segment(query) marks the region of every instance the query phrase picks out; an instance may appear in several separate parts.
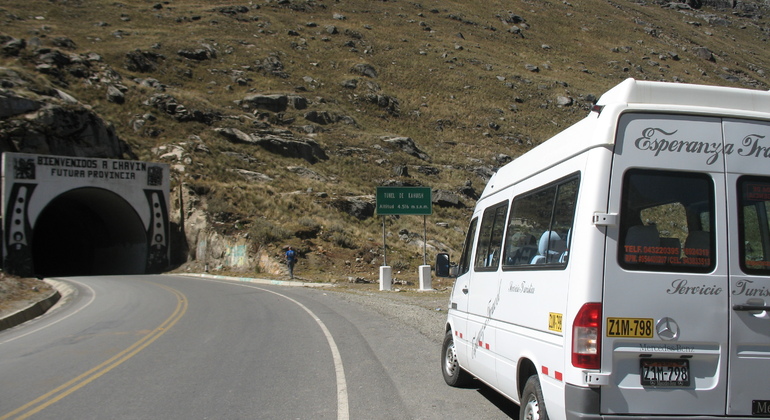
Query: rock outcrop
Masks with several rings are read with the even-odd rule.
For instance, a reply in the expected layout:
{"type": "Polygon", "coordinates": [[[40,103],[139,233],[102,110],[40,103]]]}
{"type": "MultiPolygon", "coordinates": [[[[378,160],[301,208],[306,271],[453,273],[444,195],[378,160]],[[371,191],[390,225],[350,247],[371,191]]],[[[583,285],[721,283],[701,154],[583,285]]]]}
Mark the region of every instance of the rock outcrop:
{"type": "Polygon", "coordinates": [[[68,95],[60,96],[56,90],[47,92],[54,96],[39,95],[34,99],[24,97],[10,90],[0,90],[0,151],[75,156],[84,156],[106,158],[136,158],[128,144],[119,138],[113,126],[106,122],[91,110],[80,104],[71,102],[72,98],[68,95]]]}
{"type": "Polygon", "coordinates": [[[215,131],[231,142],[259,146],[270,152],[286,157],[303,159],[312,164],[322,160],[327,160],[328,156],[317,142],[311,139],[295,139],[292,133],[285,131],[279,133],[267,131],[263,131],[249,134],[234,128],[218,128],[213,131],[215,131]]]}

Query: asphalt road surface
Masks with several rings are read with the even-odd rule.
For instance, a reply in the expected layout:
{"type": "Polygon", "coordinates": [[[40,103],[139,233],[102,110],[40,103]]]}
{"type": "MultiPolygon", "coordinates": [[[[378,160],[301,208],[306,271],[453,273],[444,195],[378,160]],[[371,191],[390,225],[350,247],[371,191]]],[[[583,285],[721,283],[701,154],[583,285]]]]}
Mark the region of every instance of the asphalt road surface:
{"type": "Polygon", "coordinates": [[[60,279],[75,289],[73,295],[41,317],[0,333],[0,420],[13,419],[444,419],[457,418],[506,419],[519,408],[484,387],[457,389],[445,386],[440,371],[440,344],[406,325],[385,318],[331,290],[277,286],[177,276],[115,276],[60,279]]]}

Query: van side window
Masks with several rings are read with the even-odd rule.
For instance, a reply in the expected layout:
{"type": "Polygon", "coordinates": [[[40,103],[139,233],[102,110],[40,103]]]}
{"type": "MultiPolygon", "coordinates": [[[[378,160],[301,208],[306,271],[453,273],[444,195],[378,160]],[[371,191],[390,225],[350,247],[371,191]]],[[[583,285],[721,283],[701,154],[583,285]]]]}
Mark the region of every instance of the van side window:
{"type": "Polygon", "coordinates": [[[516,197],[513,202],[505,244],[504,264],[506,268],[543,265],[561,267],[566,266],[569,258],[569,246],[576,205],[579,178],[573,177],[538,190],[516,197]]]}
{"type": "Polygon", "coordinates": [[[693,272],[708,272],[713,270],[715,262],[713,229],[714,223],[714,185],[709,175],[683,172],[631,169],[624,176],[620,220],[620,245],[618,249],[618,260],[623,268],[631,270],[693,272]]]}
{"type": "Polygon", "coordinates": [[[473,241],[475,237],[478,219],[479,218],[473,218],[470,224],[463,246],[463,248],[458,268],[458,276],[462,275],[468,272],[470,268],[473,241]]]}
{"type": "Polygon", "coordinates": [[[770,271],[770,178],[764,177],[754,177],[744,176],[739,179],[738,186],[740,199],[739,206],[739,229],[740,241],[743,245],[740,250],[741,267],[745,273],[767,275],[770,271]]]}
{"type": "Polygon", "coordinates": [[[505,225],[505,220],[508,206],[508,202],[506,201],[488,208],[483,213],[478,242],[476,250],[475,265],[476,271],[493,271],[497,270],[501,258],[502,242],[505,225]]]}

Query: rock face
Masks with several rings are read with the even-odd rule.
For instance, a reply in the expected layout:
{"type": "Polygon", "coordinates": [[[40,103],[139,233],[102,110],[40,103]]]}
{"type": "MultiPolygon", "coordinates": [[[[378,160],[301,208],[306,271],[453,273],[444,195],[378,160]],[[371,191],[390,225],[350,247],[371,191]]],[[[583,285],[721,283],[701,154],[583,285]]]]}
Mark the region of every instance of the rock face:
{"type": "Polygon", "coordinates": [[[6,118],[23,114],[30,112],[35,111],[41,107],[42,103],[18,96],[12,92],[2,90],[4,91],[0,91],[0,118],[6,118]]]}
{"type": "Polygon", "coordinates": [[[290,132],[283,131],[279,133],[266,131],[250,134],[234,128],[218,128],[213,131],[218,133],[233,143],[247,144],[260,146],[270,152],[286,157],[303,159],[312,164],[322,160],[327,160],[328,156],[317,142],[311,139],[295,139],[290,132]]]}
{"type": "Polygon", "coordinates": [[[242,102],[256,109],[263,109],[275,112],[283,112],[288,108],[289,99],[287,95],[269,95],[257,94],[245,97],[242,102]]]}
{"type": "Polygon", "coordinates": [[[338,210],[346,213],[360,220],[364,220],[373,217],[375,212],[375,196],[358,196],[356,197],[346,197],[337,199],[332,202],[332,206],[338,210]]]}
{"type": "Polygon", "coordinates": [[[137,50],[126,53],[125,68],[130,71],[148,73],[155,71],[158,67],[158,63],[165,58],[160,54],[152,52],[137,50]]]}
{"type": "Polygon", "coordinates": [[[77,156],[84,156],[106,158],[136,158],[128,145],[118,137],[113,126],[107,123],[92,111],[81,105],[70,103],[71,97],[66,101],[56,97],[48,97],[43,100],[35,100],[22,97],[12,91],[2,90],[0,94],[0,151],[77,156]]]}
{"type": "Polygon", "coordinates": [[[432,203],[440,207],[447,207],[464,208],[465,206],[460,200],[457,194],[447,191],[442,190],[438,190],[433,193],[432,199],[432,203]]]}
{"type": "Polygon", "coordinates": [[[169,115],[180,122],[199,122],[208,125],[210,125],[222,118],[220,114],[214,111],[206,110],[191,109],[178,102],[173,96],[166,94],[155,94],[145,101],[144,104],[155,108],[169,115]]]}
{"type": "Polygon", "coordinates": [[[308,139],[304,140],[291,140],[270,134],[257,135],[256,143],[268,151],[282,156],[300,158],[312,163],[316,163],[320,160],[326,160],[328,157],[320,146],[316,141],[308,139]]]}

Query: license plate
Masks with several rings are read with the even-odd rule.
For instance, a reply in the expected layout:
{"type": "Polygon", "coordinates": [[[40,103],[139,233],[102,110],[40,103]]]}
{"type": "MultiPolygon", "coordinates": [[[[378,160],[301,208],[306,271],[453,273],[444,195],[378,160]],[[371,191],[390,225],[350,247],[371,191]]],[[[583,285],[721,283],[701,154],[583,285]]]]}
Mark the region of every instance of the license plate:
{"type": "Polygon", "coordinates": [[[608,317],[606,323],[607,327],[606,332],[607,337],[618,337],[641,338],[653,338],[653,318],[626,318],[608,317]]]}
{"type": "Polygon", "coordinates": [[[752,415],[757,416],[770,417],[770,400],[752,400],[752,415]]]}
{"type": "Polygon", "coordinates": [[[658,359],[640,359],[640,377],[642,386],[661,387],[690,387],[690,373],[688,360],[658,359]]]}

